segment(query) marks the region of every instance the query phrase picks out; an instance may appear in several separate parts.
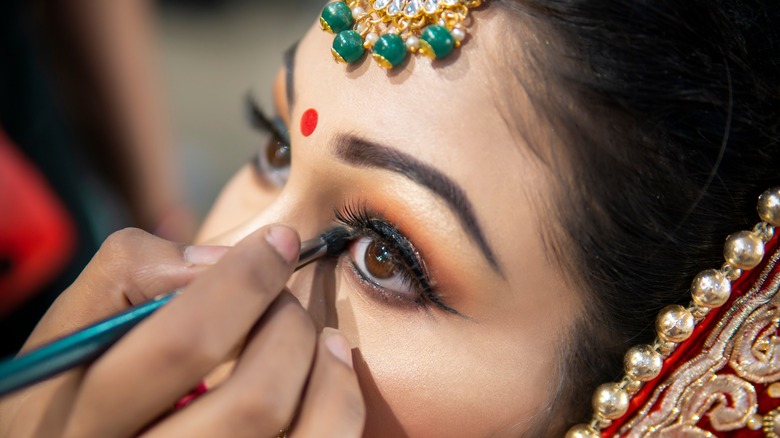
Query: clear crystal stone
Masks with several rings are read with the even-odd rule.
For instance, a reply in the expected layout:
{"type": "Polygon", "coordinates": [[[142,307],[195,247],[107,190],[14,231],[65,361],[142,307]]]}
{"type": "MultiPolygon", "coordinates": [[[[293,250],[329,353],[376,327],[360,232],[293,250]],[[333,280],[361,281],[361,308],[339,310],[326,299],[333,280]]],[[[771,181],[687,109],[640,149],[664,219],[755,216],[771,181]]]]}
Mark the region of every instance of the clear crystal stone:
{"type": "Polygon", "coordinates": [[[391,2],[387,7],[386,12],[391,16],[395,16],[399,14],[403,11],[405,5],[404,4],[404,0],[391,0],[391,2]]]}
{"type": "Polygon", "coordinates": [[[376,0],[373,5],[373,8],[377,10],[379,10],[387,6],[390,1],[391,0],[376,0]]]}
{"type": "Polygon", "coordinates": [[[460,1],[458,0],[443,0],[443,3],[448,6],[454,6],[460,3],[460,1]]]}
{"type": "Polygon", "coordinates": [[[413,18],[419,15],[422,8],[421,0],[409,0],[404,10],[404,13],[407,18],[413,18]]]}
{"type": "Polygon", "coordinates": [[[430,15],[434,14],[438,10],[439,4],[439,0],[426,0],[424,4],[424,10],[426,14],[430,15]]]}

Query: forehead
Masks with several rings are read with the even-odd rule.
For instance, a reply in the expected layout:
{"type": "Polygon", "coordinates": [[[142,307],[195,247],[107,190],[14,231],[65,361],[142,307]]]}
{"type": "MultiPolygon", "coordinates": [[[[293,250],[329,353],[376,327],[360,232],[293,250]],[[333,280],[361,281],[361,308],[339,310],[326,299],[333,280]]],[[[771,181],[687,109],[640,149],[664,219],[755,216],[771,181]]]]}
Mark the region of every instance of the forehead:
{"type": "Polygon", "coordinates": [[[505,90],[500,85],[499,71],[506,63],[496,62],[492,55],[503,37],[500,26],[493,22],[495,14],[480,17],[470,30],[474,35],[445,60],[433,62],[423,56],[411,55],[405,63],[391,71],[379,67],[368,54],[358,63],[348,65],[336,63],[329,54],[334,36],[313,26],[299,45],[296,57],[295,86],[296,93],[295,124],[307,108],[315,108],[333,128],[348,132],[354,132],[410,152],[434,165],[443,160],[443,170],[452,169],[452,162],[445,157],[467,159],[476,165],[497,156],[501,160],[526,160],[525,151],[512,130],[515,125],[507,122],[506,104],[498,100],[505,90]]]}

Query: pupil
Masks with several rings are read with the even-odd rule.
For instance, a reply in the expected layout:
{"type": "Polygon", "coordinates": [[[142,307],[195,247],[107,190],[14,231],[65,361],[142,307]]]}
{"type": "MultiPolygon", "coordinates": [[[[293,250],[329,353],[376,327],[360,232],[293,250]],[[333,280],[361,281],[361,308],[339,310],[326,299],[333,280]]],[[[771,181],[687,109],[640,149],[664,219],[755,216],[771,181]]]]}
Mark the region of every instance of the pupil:
{"type": "Polygon", "coordinates": [[[385,245],[377,242],[372,241],[367,248],[365,258],[365,264],[367,269],[371,275],[377,278],[384,279],[392,277],[396,271],[393,257],[385,245]]]}
{"type": "Polygon", "coordinates": [[[267,161],[272,168],[278,169],[290,166],[290,147],[277,140],[272,140],[266,150],[266,155],[267,161]]]}

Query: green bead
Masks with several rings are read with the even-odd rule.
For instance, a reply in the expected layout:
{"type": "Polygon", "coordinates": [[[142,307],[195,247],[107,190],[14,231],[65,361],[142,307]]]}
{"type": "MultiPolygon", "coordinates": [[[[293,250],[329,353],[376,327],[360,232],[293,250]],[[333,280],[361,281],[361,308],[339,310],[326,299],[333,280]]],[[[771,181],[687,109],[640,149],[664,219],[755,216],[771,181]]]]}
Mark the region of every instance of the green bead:
{"type": "Polygon", "coordinates": [[[345,30],[338,33],[332,45],[332,52],[334,59],[340,62],[349,63],[358,61],[363,55],[365,51],[363,39],[359,33],[353,30],[345,30]]]}
{"type": "Polygon", "coordinates": [[[398,34],[384,34],[376,42],[373,49],[373,56],[379,65],[390,70],[403,62],[407,54],[407,50],[403,39],[398,34]]]}
{"type": "Polygon", "coordinates": [[[354,19],[351,11],[348,5],[343,2],[334,2],[328,4],[323,11],[320,18],[320,23],[323,30],[337,34],[350,28],[354,23],[354,19]]]}
{"type": "Polygon", "coordinates": [[[455,45],[455,41],[450,32],[446,27],[439,25],[430,25],[424,29],[420,37],[420,52],[432,59],[440,59],[445,57],[451,53],[455,45]]]}

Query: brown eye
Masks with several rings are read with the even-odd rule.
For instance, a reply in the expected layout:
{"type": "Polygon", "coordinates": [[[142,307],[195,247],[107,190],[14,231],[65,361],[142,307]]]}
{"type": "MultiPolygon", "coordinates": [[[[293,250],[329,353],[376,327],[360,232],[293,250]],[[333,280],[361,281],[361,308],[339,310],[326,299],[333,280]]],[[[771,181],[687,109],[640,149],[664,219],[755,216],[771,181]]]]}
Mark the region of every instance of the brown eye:
{"type": "Polygon", "coordinates": [[[289,175],[291,164],[291,147],[277,137],[270,139],[256,155],[252,162],[256,170],[258,175],[275,186],[280,188],[284,186],[289,175]]]}
{"type": "Polygon", "coordinates": [[[393,249],[389,243],[370,237],[361,237],[350,248],[350,254],[356,270],[364,280],[391,293],[394,297],[413,301],[419,298],[419,291],[409,279],[410,275],[407,268],[395,257],[393,249]]]}
{"type": "Polygon", "coordinates": [[[374,277],[380,279],[386,279],[392,277],[396,272],[396,265],[391,253],[387,249],[384,244],[375,241],[371,241],[366,249],[364,262],[368,273],[374,277]]]}
{"type": "Polygon", "coordinates": [[[289,166],[291,162],[291,151],[289,146],[276,139],[271,139],[265,151],[266,159],[269,166],[274,169],[283,169],[289,166]]]}

